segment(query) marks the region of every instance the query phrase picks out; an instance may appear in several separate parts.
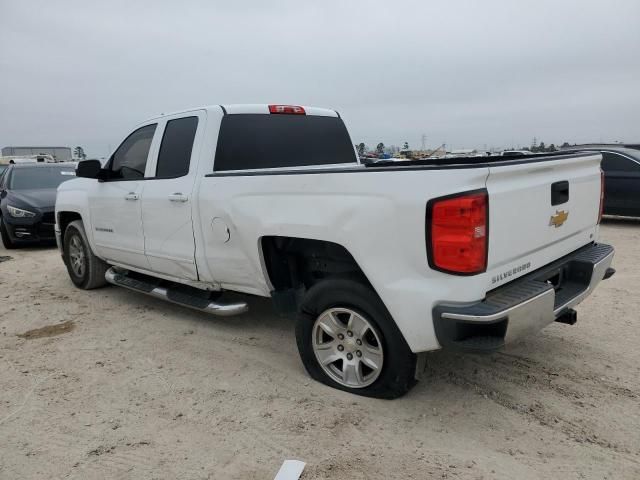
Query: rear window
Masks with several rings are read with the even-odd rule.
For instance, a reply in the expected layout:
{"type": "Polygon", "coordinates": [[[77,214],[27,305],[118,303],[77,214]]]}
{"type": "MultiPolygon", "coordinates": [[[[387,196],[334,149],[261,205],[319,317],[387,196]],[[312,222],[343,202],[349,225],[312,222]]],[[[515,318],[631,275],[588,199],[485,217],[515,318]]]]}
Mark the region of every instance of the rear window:
{"type": "Polygon", "coordinates": [[[342,120],[336,117],[271,114],[231,114],[223,117],[220,129],[214,167],[214,171],[219,171],[292,167],[352,163],[356,162],[355,152],[346,128],[342,120]]]}

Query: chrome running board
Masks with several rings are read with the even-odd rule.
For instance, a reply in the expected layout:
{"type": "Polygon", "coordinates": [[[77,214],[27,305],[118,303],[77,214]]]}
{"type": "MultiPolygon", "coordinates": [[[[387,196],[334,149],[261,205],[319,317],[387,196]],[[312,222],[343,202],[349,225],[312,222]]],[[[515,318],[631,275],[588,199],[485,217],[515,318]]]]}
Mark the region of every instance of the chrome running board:
{"type": "Polygon", "coordinates": [[[246,302],[220,303],[205,297],[211,293],[203,290],[199,290],[192,287],[176,284],[175,287],[166,287],[161,285],[160,280],[145,276],[145,279],[131,278],[125,273],[121,273],[112,267],[106,271],[105,276],[106,281],[114,285],[120,286],[131,290],[139,292],[176,304],[219,316],[231,316],[241,314],[248,311],[248,306],[246,302]]]}

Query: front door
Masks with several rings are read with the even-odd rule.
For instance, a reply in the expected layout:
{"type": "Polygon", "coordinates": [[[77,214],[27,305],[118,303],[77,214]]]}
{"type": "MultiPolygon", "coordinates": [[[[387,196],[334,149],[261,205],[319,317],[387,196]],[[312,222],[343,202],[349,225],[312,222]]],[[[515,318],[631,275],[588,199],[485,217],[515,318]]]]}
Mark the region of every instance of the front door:
{"type": "Polygon", "coordinates": [[[113,262],[145,269],[150,268],[144,253],[144,239],[141,210],[141,199],[143,194],[145,170],[157,124],[153,123],[137,129],[127,137],[114,153],[104,168],[109,171],[107,180],[98,182],[95,188],[90,189],[89,199],[92,233],[98,255],[113,262]]]}
{"type": "Polygon", "coordinates": [[[196,134],[202,131],[205,117],[203,112],[194,112],[188,116],[170,117],[158,128],[163,128],[162,138],[155,161],[150,164],[151,172],[145,183],[141,204],[143,225],[145,238],[145,253],[152,271],[186,280],[199,280],[195,260],[195,245],[192,218],[193,193],[197,163],[197,154],[193,150],[194,141],[198,144],[196,134]]]}

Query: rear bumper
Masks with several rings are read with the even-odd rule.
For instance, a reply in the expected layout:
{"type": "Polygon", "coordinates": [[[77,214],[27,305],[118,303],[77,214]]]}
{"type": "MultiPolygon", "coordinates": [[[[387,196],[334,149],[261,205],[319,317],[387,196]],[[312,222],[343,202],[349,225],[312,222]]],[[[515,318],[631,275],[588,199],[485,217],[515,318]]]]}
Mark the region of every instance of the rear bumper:
{"type": "Polygon", "coordinates": [[[470,305],[440,305],[435,308],[433,313],[435,331],[441,347],[477,351],[492,351],[500,348],[510,341],[536,332],[558,319],[562,320],[573,313],[571,309],[587,297],[593,291],[600,281],[611,276],[615,271],[610,268],[615,250],[608,244],[590,244],[536,271],[488,293],[484,300],[470,305]]]}

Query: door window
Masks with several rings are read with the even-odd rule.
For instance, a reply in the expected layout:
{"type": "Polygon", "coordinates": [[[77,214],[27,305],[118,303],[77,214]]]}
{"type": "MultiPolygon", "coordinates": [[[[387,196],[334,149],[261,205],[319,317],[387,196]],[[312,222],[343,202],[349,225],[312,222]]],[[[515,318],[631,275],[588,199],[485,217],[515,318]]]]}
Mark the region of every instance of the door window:
{"type": "Polygon", "coordinates": [[[188,174],[191,155],[198,122],[198,118],[194,116],[171,120],[167,122],[159,152],[156,170],[156,178],[177,178],[188,174]]]}
{"type": "Polygon", "coordinates": [[[151,124],[140,128],[130,134],[115,152],[111,158],[110,162],[110,179],[140,179],[144,177],[145,170],[150,147],[157,124],[151,124]]]}
{"type": "Polygon", "coordinates": [[[635,172],[640,173],[640,165],[632,160],[622,155],[615,153],[603,152],[602,168],[605,172],[618,171],[635,172]]]}

